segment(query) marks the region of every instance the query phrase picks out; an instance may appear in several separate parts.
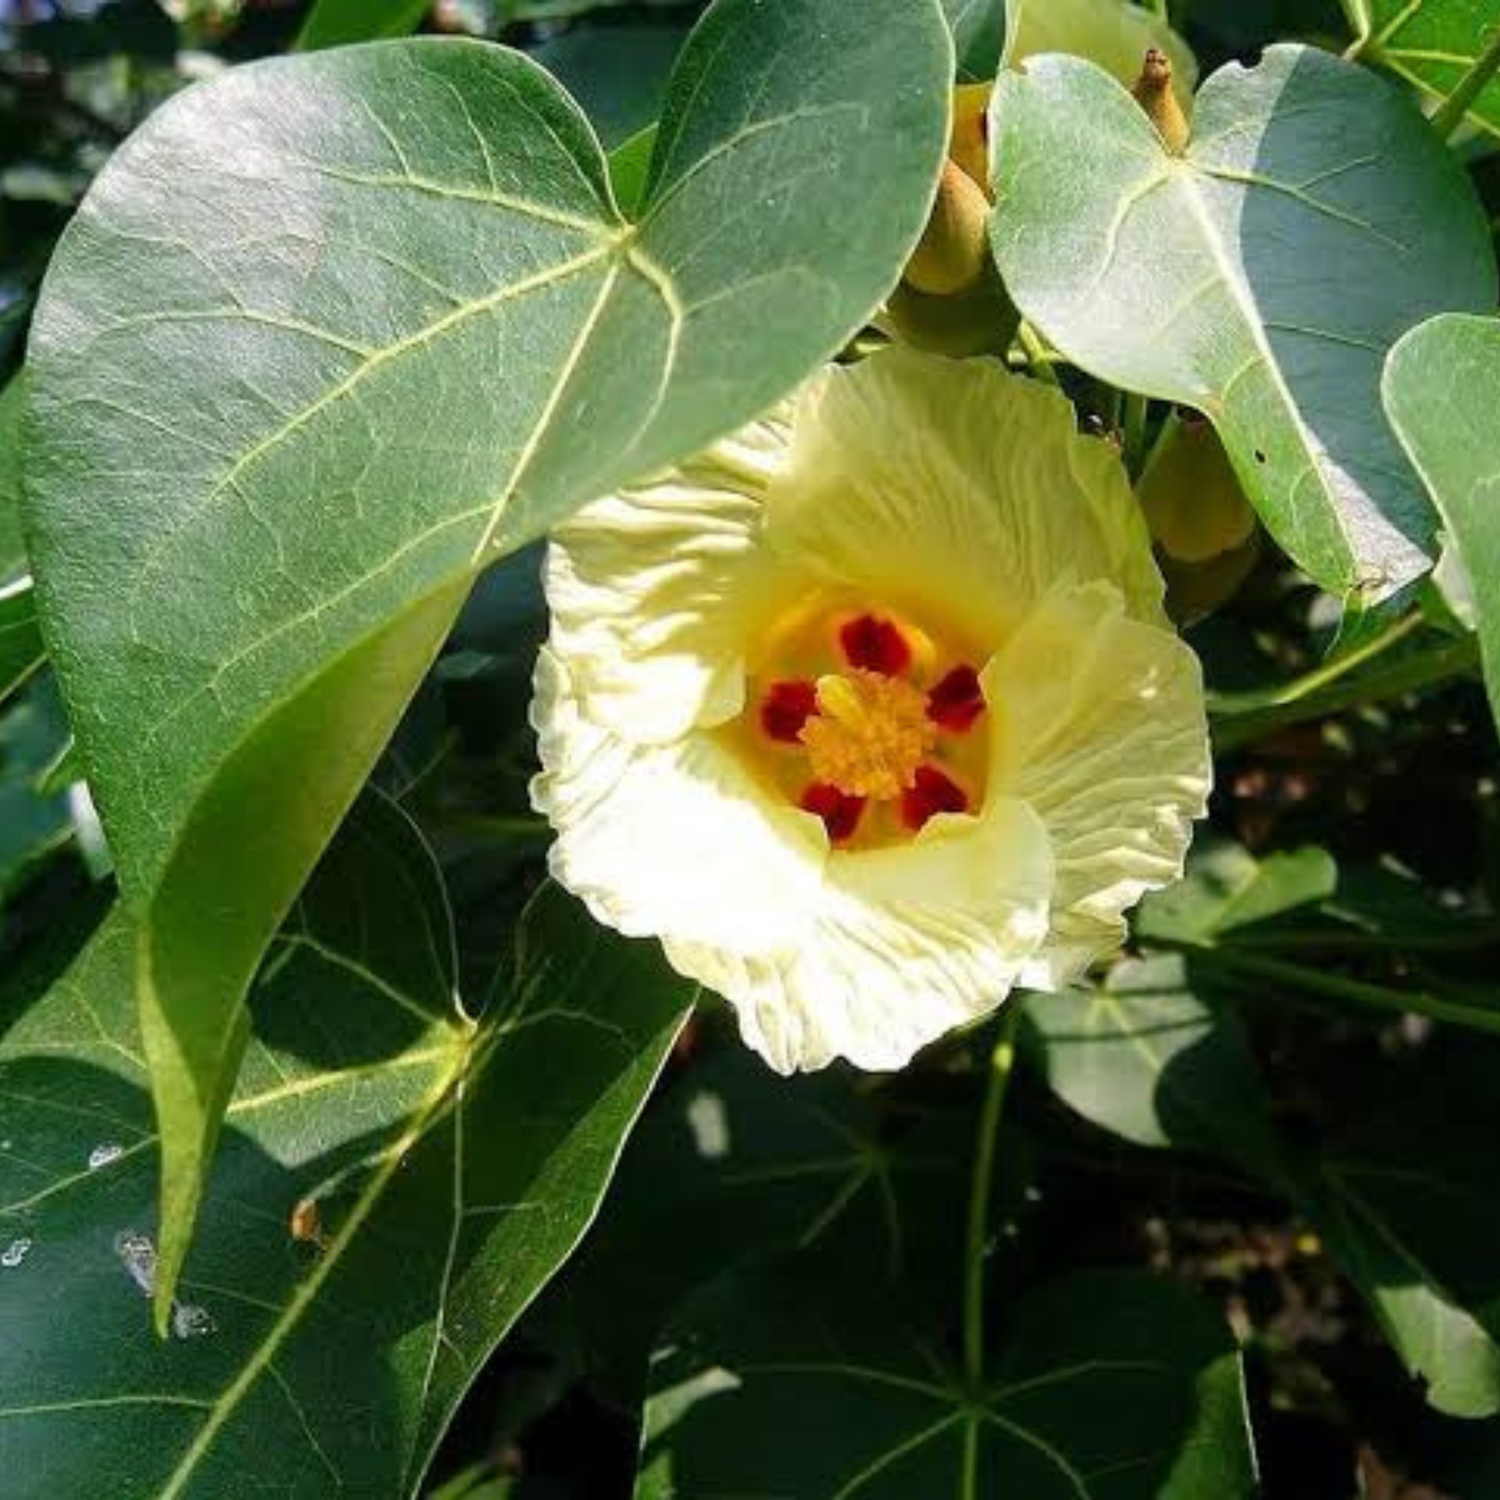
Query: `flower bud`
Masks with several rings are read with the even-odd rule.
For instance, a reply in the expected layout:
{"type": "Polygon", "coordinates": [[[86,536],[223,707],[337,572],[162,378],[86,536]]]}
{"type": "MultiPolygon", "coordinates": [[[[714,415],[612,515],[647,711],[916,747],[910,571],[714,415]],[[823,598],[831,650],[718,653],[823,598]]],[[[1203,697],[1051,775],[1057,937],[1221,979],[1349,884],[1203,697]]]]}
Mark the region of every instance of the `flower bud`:
{"type": "Polygon", "coordinates": [[[984,354],[1002,355],[1014,338],[1020,317],[1006,293],[993,263],[987,261],[977,282],[952,296],[930,295],[904,283],[892,294],[886,309],[888,328],[900,341],[922,351],[961,358],[984,354]]]}
{"type": "Polygon", "coordinates": [[[907,266],[904,279],[918,291],[933,295],[950,295],[977,284],[988,258],[987,223],[991,205],[980,186],[951,159],[945,160],[936,197],[926,229],[907,266]]]}
{"type": "Polygon", "coordinates": [[[990,169],[988,139],[988,108],[993,89],[992,82],[956,85],[952,97],[952,121],[950,132],[949,156],[988,196],[990,180],[990,169]]]}
{"type": "Polygon", "coordinates": [[[1171,60],[1165,52],[1155,47],[1146,52],[1141,73],[1132,89],[1133,94],[1155,126],[1167,150],[1174,155],[1181,155],[1186,147],[1189,135],[1189,125],[1173,89],[1173,72],[1171,60]]]}
{"type": "Polygon", "coordinates": [[[1166,610],[1181,625],[1207,615],[1234,595],[1249,576],[1260,554],[1261,538],[1254,513],[1212,425],[1197,415],[1184,419],[1171,417],[1137,486],[1137,495],[1155,544],[1158,561],[1167,586],[1166,610]]]}
{"type": "Polygon", "coordinates": [[[1257,520],[1215,431],[1205,419],[1195,416],[1185,419],[1171,418],[1136,488],[1153,539],[1164,553],[1180,562],[1201,563],[1238,547],[1251,538],[1257,520]]]}

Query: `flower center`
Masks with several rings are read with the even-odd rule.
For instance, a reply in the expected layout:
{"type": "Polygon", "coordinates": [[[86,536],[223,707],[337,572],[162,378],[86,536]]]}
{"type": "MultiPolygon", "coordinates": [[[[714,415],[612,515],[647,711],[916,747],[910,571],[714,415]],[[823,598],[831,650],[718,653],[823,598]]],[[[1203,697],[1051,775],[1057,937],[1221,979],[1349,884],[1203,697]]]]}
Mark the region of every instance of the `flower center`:
{"type": "Polygon", "coordinates": [[[816,714],[807,719],[798,736],[806,747],[813,778],[847,796],[892,800],[914,786],[918,769],[937,740],[937,728],[929,716],[926,695],[906,680],[856,668],[848,673],[823,676],[816,682],[816,714]]]}
{"type": "Polygon", "coordinates": [[[973,658],[915,623],[892,612],[851,609],[842,600],[814,597],[775,624],[754,667],[746,714],[728,733],[744,755],[794,804],[820,817],[836,850],[873,849],[911,840],[937,815],[973,812],[983,800],[988,762],[985,697],[973,658]]]}

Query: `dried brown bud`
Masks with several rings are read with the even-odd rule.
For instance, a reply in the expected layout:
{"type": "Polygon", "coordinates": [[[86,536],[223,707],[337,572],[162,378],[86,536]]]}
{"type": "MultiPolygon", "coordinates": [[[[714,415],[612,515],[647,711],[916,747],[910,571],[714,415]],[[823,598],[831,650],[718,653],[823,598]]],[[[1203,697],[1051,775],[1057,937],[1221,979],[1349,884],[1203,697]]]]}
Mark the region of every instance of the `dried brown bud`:
{"type": "Polygon", "coordinates": [[[1174,155],[1182,155],[1189,137],[1189,126],[1172,86],[1173,71],[1170,59],[1165,52],[1152,47],[1145,55],[1142,71],[1132,90],[1133,95],[1152,121],[1168,151],[1174,155]]]}

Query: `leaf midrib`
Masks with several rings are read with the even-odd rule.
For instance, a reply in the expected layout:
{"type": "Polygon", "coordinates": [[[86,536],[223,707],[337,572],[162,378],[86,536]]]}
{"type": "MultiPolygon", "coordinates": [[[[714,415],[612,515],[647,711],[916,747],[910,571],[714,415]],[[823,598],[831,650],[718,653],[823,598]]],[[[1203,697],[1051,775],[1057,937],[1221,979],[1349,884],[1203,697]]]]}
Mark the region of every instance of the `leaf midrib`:
{"type": "Polygon", "coordinates": [[[468,1066],[470,1048],[466,1045],[416,1110],[406,1131],[381,1155],[380,1166],[361,1191],[337,1233],[327,1243],[309,1275],[297,1287],[275,1323],[257,1345],[235,1377],[214,1402],[208,1417],[158,1492],[158,1500],[177,1500],[204,1458],[211,1452],[216,1438],[270,1366],[283,1345],[295,1333],[307,1308],[311,1306],[372,1213],[409,1153],[419,1145],[436,1118],[448,1108],[452,1089],[468,1066]]]}
{"type": "MultiPolygon", "coordinates": [[[[1268,371],[1276,394],[1285,411],[1307,463],[1304,473],[1312,473],[1336,526],[1343,547],[1345,570],[1352,568],[1356,560],[1347,525],[1336,496],[1329,487],[1322,469],[1322,451],[1314,442],[1268,340],[1264,339],[1258,312],[1221,245],[1216,227],[1193,174],[1204,169],[1197,162],[1187,162],[1177,175],[1183,186],[1184,196],[1208,250],[1215,269],[1263,366],[1268,371]]],[[[1285,497],[1290,507],[1300,478],[1285,497]]],[[[1226,380],[1220,393],[1220,405],[1232,382],[1226,380]]],[[[1240,184],[1246,191],[1263,184],[1247,181],[1240,184]]]]}

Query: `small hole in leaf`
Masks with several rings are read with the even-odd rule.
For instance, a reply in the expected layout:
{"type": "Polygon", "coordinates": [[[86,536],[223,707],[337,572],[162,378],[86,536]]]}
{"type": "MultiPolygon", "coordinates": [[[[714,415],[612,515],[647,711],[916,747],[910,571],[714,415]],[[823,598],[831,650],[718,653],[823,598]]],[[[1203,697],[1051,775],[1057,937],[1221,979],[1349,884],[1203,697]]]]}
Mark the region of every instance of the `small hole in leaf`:
{"type": "Polygon", "coordinates": [[[1266,454],[1258,448],[1254,450],[1253,456],[1256,462],[1262,464],[1267,462],[1266,454]]]}

